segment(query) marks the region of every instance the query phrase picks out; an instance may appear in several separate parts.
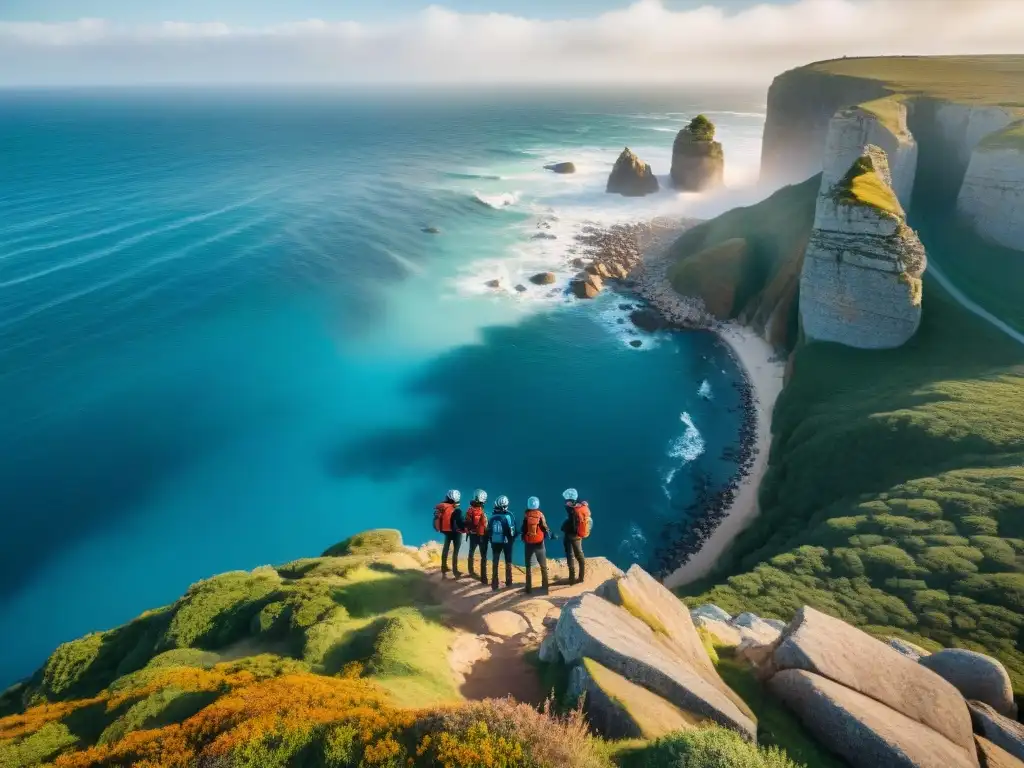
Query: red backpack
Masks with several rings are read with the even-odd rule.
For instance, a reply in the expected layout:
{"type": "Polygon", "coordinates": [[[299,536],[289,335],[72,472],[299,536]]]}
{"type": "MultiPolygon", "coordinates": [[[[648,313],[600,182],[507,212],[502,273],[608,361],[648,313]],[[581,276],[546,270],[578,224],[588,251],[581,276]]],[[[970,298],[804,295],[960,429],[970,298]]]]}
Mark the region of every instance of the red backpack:
{"type": "Polygon", "coordinates": [[[487,530],[487,518],[483,507],[479,506],[471,505],[466,513],[466,524],[468,532],[477,535],[485,535],[487,530]]]}
{"type": "Polygon", "coordinates": [[[523,542],[530,544],[538,544],[544,541],[545,535],[541,525],[544,516],[540,510],[526,510],[524,518],[524,525],[523,542]]]}
{"type": "Polygon", "coordinates": [[[575,530],[576,536],[582,539],[589,537],[591,530],[591,513],[587,502],[583,501],[576,505],[574,509],[575,515],[575,530]]]}
{"type": "Polygon", "coordinates": [[[434,515],[434,520],[433,522],[435,531],[442,532],[452,532],[452,520],[455,510],[454,504],[447,502],[443,502],[435,506],[434,515]]]}

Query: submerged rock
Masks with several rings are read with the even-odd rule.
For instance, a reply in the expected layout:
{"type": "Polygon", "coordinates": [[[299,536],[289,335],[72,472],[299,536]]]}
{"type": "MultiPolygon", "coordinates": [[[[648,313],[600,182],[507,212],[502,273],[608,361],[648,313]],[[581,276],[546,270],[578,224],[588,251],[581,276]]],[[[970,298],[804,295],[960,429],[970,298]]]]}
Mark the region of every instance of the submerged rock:
{"type": "Polygon", "coordinates": [[[635,348],[640,348],[643,346],[643,342],[639,340],[630,340],[629,345],[635,348]]]}
{"type": "Polygon", "coordinates": [[[440,234],[441,230],[434,226],[429,226],[427,227],[423,227],[421,231],[428,234],[440,234]]]}
{"type": "Polygon", "coordinates": [[[543,167],[557,174],[572,174],[576,172],[576,168],[573,162],[566,161],[547,165],[543,167]]]}
{"type": "Polygon", "coordinates": [[[665,320],[660,313],[648,308],[636,309],[630,313],[630,319],[635,326],[640,329],[647,332],[654,332],[668,328],[669,324],[665,320]]]}
{"type": "Polygon", "coordinates": [[[642,161],[627,147],[623,151],[617,160],[609,177],[606,189],[607,193],[617,193],[625,196],[638,197],[659,191],[659,184],[650,166],[642,161]]]}
{"type": "Polygon", "coordinates": [[[517,284],[515,287],[516,292],[520,293],[528,291],[527,287],[521,284],[517,284]]]}
{"type": "Polygon", "coordinates": [[[715,127],[704,115],[698,115],[686,127],[679,131],[673,145],[671,176],[674,188],[686,191],[702,191],[722,185],[724,173],[724,155],[721,143],[714,141],[715,127]]]}

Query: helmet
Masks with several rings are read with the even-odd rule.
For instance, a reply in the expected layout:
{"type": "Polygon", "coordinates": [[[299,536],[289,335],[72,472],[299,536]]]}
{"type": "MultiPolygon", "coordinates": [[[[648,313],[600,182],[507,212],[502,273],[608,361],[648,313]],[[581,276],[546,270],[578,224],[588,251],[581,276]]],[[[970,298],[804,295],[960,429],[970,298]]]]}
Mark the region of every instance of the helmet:
{"type": "Polygon", "coordinates": [[[527,506],[529,510],[539,510],[540,506],[540,502],[539,498],[535,496],[532,496],[528,498],[527,506]]]}
{"type": "Polygon", "coordinates": [[[452,489],[447,492],[447,499],[456,504],[460,502],[461,498],[461,494],[459,490],[452,489]]]}
{"type": "Polygon", "coordinates": [[[495,507],[497,508],[506,509],[509,505],[509,500],[507,496],[501,495],[495,501],[495,507]]]}
{"type": "Polygon", "coordinates": [[[481,489],[477,489],[474,494],[474,500],[484,504],[487,501],[488,495],[486,491],[481,489]]]}
{"type": "Polygon", "coordinates": [[[578,498],[578,494],[577,490],[573,488],[569,488],[564,491],[562,495],[565,500],[570,501],[576,501],[578,498]]]}

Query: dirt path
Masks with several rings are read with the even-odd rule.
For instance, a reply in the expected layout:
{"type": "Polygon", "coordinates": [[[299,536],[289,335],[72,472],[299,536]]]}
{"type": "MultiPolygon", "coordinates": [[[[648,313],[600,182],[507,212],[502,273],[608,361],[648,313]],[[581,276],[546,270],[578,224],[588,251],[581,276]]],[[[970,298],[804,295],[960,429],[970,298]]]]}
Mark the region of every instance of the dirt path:
{"type": "Polygon", "coordinates": [[[566,583],[568,573],[564,560],[549,560],[550,592],[544,596],[536,586],[540,580],[539,570],[534,569],[535,589],[529,596],[524,592],[525,570],[518,565],[513,568],[513,587],[495,592],[468,575],[457,581],[449,577],[442,580],[439,569],[428,570],[432,582],[436,585],[437,595],[446,612],[447,623],[459,632],[450,653],[452,669],[460,683],[460,691],[468,700],[508,697],[539,706],[548,694],[542,687],[537,670],[527,655],[537,648],[550,627],[556,622],[562,605],[573,597],[592,590],[619,571],[604,558],[589,558],[587,565],[587,579],[582,583],[571,587],[566,583]]]}

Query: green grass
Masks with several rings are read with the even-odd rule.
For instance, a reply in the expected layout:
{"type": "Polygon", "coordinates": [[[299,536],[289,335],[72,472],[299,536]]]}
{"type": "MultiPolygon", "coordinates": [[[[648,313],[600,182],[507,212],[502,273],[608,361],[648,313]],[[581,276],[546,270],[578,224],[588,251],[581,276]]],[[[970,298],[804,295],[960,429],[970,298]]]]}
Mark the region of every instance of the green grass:
{"type": "Polygon", "coordinates": [[[1024,150],[1024,119],[1013,123],[1002,130],[991,134],[985,137],[980,143],[981,148],[996,150],[1001,149],[1024,150]]]}
{"type": "Polygon", "coordinates": [[[375,639],[372,653],[366,665],[366,673],[391,692],[398,705],[422,707],[434,704],[461,700],[448,659],[448,652],[453,636],[453,631],[434,620],[427,619],[421,612],[411,608],[397,610],[386,619],[375,639]]]}
{"type": "Polygon", "coordinates": [[[152,694],[134,704],[105,729],[98,738],[97,743],[102,744],[116,742],[129,733],[138,730],[157,728],[173,723],[180,722],[195,714],[215,700],[220,695],[216,692],[186,692],[172,687],[168,687],[152,694]]]}
{"type": "Polygon", "coordinates": [[[893,217],[903,217],[903,210],[892,189],[878,173],[871,155],[865,154],[855,161],[846,175],[832,188],[832,192],[839,202],[872,208],[893,217]]]}
{"type": "Polygon", "coordinates": [[[904,107],[905,96],[898,94],[863,102],[857,106],[872,114],[892,133],[898,137],[905,134],[907,130],[904,107]]]}
{"type": "Polygon", "coordinates": [[[732,612],[747,610],[787,620],[805,603],[877,632],[893,628],[947,645],[961,646],[993,654],[1006,664],[1018,692],[1024,690],[1024,657],[1018,643],[1024,628],[1024,375],[1024,348],[958,306],[926,277],[923,318],[919,333],[900,350],[861,351],[830,344],[815,343],[798,349],[791,379],[776,405],[770,465],[760,491],[761,514],[727,554],[717,575],[685,589],[700,602],[713,602],[732,612]]]}
{"type": "Polygon", "coordinates": [[[634,748],[620,755],[620,764],[625,768],[800,768],[800,764],[796,763],[776,747],[759,747],[744,741],[742,737],[734,731],[719,727],[710,727],[668,735],[655,741],[644,748],[634,748]]]}
{"type": "Polygon", "coordinates": [[[360,555],[364,556],[388,554],[401,550],[403,545],[400,531],[392,529],[376,529],[357,534],[329,548],[323,553],[323,557],[331,557],[351,555],[360,555]]]}
{"type": "Polygon", "coordinates": [[[723,242],[713,245],[679,262],[672,275],[672,283],[681,294],[702,297],[707,309],[716,317],[723,320],[734,317],[741,308],[736,306],[737,288],[742,284],[747,265],[749,248],[746,241],[741,238],[731,238],[723,242]]]}
{"type": "Polygon", "coordinates": [[[896,93],[950,100],[967,104],[986,104],[1024,106],[1024,56],[940,56],[936,57],[904,56],[848,58],[817,62],[795,70],[833,74],[878,81],[896,93]]]}
{"type": "Polygon", "coordinates": [[[43,726],[36,732],[14,743],[0,743],[0,765],[4,768],[31,768],[46,764],[59,754],[79,745],[80,739],[63,723],[55,722],[43,726]]]}

